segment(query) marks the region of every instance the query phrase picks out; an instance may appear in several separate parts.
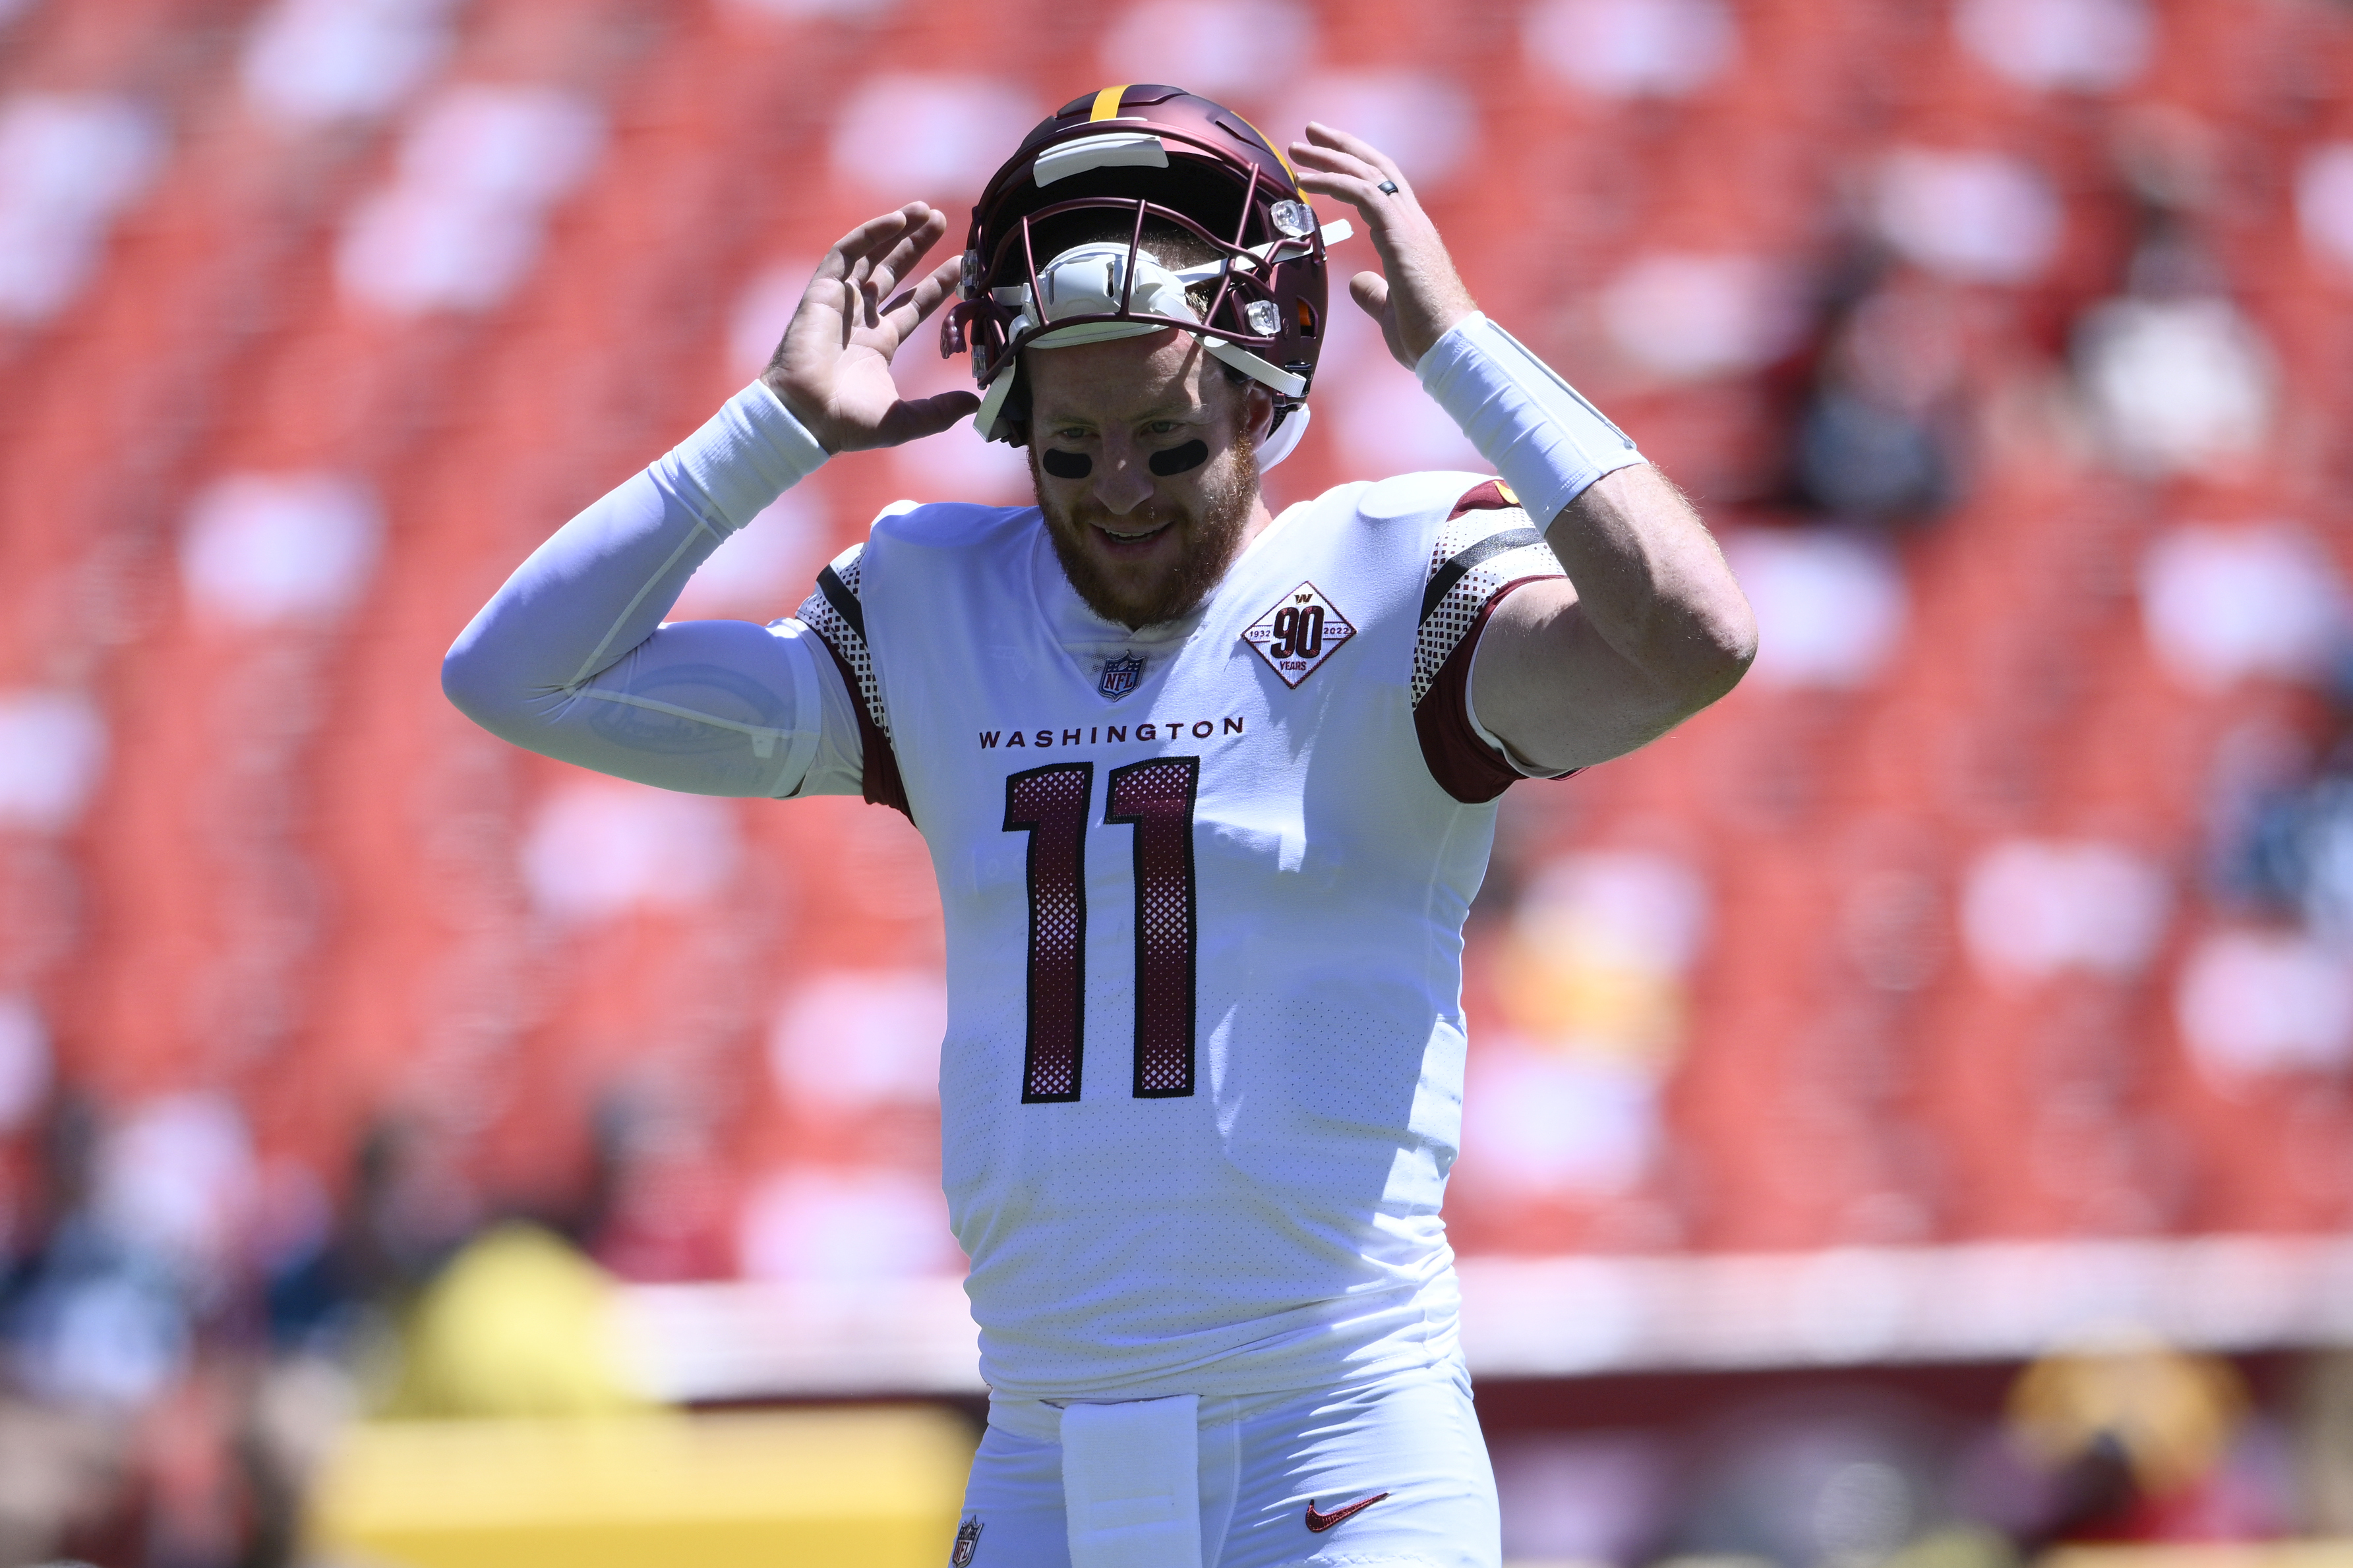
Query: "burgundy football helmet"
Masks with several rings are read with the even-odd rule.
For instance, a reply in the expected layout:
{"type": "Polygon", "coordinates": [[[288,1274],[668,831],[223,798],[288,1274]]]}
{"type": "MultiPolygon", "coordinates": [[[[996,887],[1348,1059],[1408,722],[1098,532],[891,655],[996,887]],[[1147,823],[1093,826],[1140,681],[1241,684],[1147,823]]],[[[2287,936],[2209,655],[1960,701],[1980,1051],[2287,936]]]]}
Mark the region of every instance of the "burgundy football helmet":
{"type": "MultiPolygon", "coordinates": [[[[973,212],[957,301],[942,321],[943,356],[968,351],[985,400],[975,423],[986,438],[1027,444],[1026,397],[1013,397],[1024,348],[1138,334],[1173,326],[1196,333],[1215,357],[1273,392],[1278,428],[1304,404],[1323,340],[1327,296],[1326,237],[1286,160],[1240,114],[1169,85],[1129,84],[1076,99],[1036,127],[987,185],[973,212]],[[1178,268],[1152,254],[1145,224],[1184,230],[1214,260],[1178,268]],[[1186,299],[1188,287],[1209,293],[1206,310],[1186,299]]],[[[1346,237],[1345,224],[1331,225],[1328,238],[1346,237]]]]}

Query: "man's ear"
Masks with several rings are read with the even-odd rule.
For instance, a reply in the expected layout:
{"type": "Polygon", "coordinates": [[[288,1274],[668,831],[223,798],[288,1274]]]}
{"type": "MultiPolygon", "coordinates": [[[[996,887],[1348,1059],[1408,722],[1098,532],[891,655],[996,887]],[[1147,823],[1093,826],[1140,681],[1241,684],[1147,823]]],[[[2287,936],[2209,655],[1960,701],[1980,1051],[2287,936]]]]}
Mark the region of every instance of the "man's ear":
{"type": "Polygon", "coordinates": [[[1244,435],[1252,447],[1265,440],[1272,422],[1274,412],[1274,400],[1272,392],[1261,384],[1252,380],[1244,390],[1245,401],[1244,435]]]}

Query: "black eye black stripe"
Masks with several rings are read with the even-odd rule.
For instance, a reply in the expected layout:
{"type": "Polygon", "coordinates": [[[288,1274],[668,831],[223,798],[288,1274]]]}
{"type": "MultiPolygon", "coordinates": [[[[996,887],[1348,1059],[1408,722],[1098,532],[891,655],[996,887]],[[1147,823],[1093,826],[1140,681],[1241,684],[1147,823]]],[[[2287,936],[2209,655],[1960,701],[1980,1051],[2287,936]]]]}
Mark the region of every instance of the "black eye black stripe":
{"type": "Polygon", "coordinates": [[[1048,474],[1060,479],[1074,479],[1089,477],[1092,469],[1092,458],[1087,454],[1044,447],[1040,454],[1040,465],[1048,474]]]}
{"type": "Polygon", "coordinates": [[[1148,466],[1155,475],[1166,477],[1186,472],[1205,463],[1209,456],[1205,441],[1197,438],[1176,447],[1152,454],[1148,466]]]}

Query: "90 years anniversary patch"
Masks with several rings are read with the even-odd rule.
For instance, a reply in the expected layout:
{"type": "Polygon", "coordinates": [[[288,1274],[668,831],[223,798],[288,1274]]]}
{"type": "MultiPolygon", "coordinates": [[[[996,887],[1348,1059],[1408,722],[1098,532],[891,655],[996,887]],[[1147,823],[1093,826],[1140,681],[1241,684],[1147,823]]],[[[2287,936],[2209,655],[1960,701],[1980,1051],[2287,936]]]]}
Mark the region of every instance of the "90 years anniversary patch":
{"type": "Polygon", "coordinates": [[[1352,625],[1312,583],[1303,581],[1242,633],[1242,637],[1290,687],[1296,688],[1334,654],[1356,632],[1352,625]]]}

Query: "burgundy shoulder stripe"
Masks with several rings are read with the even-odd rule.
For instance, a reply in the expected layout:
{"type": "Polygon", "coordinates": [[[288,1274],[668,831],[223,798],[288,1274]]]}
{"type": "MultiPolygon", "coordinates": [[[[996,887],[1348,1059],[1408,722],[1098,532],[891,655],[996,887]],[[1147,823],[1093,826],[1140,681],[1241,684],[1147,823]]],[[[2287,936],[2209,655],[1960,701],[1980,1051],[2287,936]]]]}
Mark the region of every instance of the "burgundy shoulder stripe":
{"type": "Polygon", "coordinates": [[[1450,521],[1471,510],[1515,509],[1521,504],[1505,488],[1500,479],[1490,479],[1474,487],[1461,497],[1449,515],[1450,521]]]}

